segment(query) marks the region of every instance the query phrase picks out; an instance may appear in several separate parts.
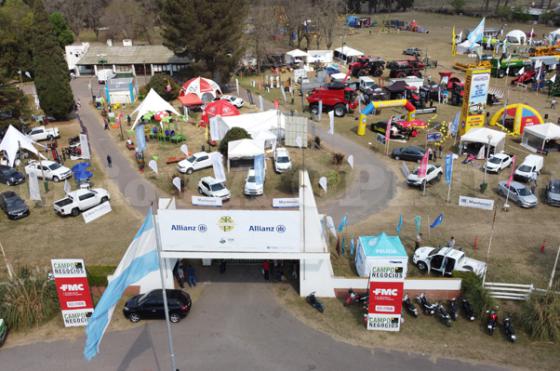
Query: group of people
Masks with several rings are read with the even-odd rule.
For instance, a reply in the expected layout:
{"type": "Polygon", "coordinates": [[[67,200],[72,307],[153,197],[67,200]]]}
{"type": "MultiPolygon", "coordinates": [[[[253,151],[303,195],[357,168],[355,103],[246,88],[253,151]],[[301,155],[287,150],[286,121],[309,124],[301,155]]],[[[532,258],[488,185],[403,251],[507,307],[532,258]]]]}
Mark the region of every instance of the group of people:
{"type": "Polygon", "coordinates": [[[184,288],[185,281],[189,287],[195,287],[197,284],[197,279],[194,267],[190,263],[185,266],[182,260],[180,260],[175,269],[175,274],[178,282],[181,288],[184,288]]]}

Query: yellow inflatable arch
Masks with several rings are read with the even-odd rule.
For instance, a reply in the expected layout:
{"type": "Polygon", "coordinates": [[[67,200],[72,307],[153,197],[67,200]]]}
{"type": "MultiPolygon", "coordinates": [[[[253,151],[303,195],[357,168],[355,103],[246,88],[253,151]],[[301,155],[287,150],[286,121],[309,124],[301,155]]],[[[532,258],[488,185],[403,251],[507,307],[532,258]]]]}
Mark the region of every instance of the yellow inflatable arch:
{"type": "Polygon", "coordinates": [[[516,104],[512,104],[498,110],[492,117],[490,121],[490,125],[499,127],[506,131],[511,135],[521,135],[525,127],[545,123],[541,115],[537,110],[530,106],[525,104],[518,103],[516,104]]]}

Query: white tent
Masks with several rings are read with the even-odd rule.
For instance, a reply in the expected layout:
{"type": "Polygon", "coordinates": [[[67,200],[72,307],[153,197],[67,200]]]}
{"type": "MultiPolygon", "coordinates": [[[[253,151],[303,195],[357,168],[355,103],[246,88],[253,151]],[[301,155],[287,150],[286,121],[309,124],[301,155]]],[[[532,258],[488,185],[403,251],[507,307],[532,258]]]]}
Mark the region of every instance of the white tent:
{"type": "Polygon", "coordinates": [[[264,148],[261,142],[256,141],[252,139],[243,139],[239,140],[228,142],[228,173],[230,169],[230,164],[232,160],[247,160],[254,159],[256,156],[264,154],[264,148]]]}
{"type": "Polygon", "coordinates": [[[522,141],[521,145],[530,150],[535,151],[540,151],[544,150],[547,144],[551,141],[560,141],[560,126],[553,123],[543,123],[545,124],[534,125],[525,127],[523,132],[522,141]]]}
{"type": "Polygon", "coordinates": [[[244,129],[254,138],[256,138],[260,132],[267,131],[271,132],[276,135],[283,137],[285,126],[285,117],[283,113],[274,109],[261,112],[244,114],[236,116],[218,117],[218,122],[219,140],[221,140],[230,129],[234,127],[239,127],[244,129]]]}
{"type": "Polygon", "coordinates": [[[11,125],[10,125],[0,145],[0,152],[4,151],[9,166],[13,167],[19,150],[22,149],[28,150],[36,155],[46,159],[34,146],[34,141],[30,138],[21,133],[21,132],[11,125]]]}
{"type": "Polygon", "coordinates": [[[262,131],[255,135],[254,137],[253,135],[253,139],[258,142],[263,144],[264,148],[276,148],[277,138],[276,134],[275,134],[270,131],[262,131]]]}
{"type": "Polygon", "coordinates": [[[523,31],[519,30],[512,30],[506,34],[505,39],[506,39],[508,43],[515,45],[522,45],[526,44],[527,39],[527,35],[523,31]]]}
{"type": "MultiPolygon", "coordinates": [[[[478,144],[478,148],[479,150],[482,146],[486,146],[489,142],[491,148],[495,153],[503,151],[505,146],[505,142],[506,134],[503,132],[491,129],[485,127],[475,128],[470,130],[464,135],[460,139],[461,144],[460,148],[467,149],[465,148],[474,144],[478,144]]],[[[486,154],[486,147],[484,152],[486,154]]]]}
{"type": "Polygon", "coordinates": [[[469,40],[465,40],[465,41],[457,45],[456,49],[458,54],[481,53],[482,48],[479,44],[470,42],[469,40]]]}
{"type": "Polygon", "coordinates": [[[334,57],[343,60],[347,62],[347,63],[353,60],[353,59],[364,55],[364,53],[348,46],[345,46],[337,48],[334,51],[334,57]]]}
{"type": "Polygon", "coordinates": [[[138,107],[134,110],[132,114],[137,114],[133,124],[132,129],[136,126],[137,122],[147,113],[151,112],[168,111],[176,115],[180,115],[172,105],[159,96],[155,90],[151,89],[150,90],[146,97],[138,107]]]}
{"type": "Polygon", "coordinates": [[[308,56],[309,55],[305,52],[299,49],[295,49],[290,51],[285,54],[285,62],[288,63],[293,63],[299,60],[303,61],[305,63],[308,56]]]}

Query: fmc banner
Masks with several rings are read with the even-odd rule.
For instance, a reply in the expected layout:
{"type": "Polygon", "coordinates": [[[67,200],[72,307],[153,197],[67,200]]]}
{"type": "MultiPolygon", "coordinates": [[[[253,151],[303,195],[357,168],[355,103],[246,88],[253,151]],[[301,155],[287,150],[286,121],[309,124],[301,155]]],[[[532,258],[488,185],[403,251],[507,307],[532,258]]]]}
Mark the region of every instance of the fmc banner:
{"type": "Polygon", "coordinates": [[[93,304],[84,263],[83,259],[52,259],[51,263],[60,306],[65,327],[73,327],[86,326],[89,318],[93,311],[93,304]]]}
{"type": "Polygon", "coordinates": [[[370,271],[369,284],[369,298],[367,330],[390,331],[399,331],[400,327],[404,284],[404,280],[406,276],[406,271],[407,259],[394,259],[386,260],[382,259],[375,262],[370,271]]]}

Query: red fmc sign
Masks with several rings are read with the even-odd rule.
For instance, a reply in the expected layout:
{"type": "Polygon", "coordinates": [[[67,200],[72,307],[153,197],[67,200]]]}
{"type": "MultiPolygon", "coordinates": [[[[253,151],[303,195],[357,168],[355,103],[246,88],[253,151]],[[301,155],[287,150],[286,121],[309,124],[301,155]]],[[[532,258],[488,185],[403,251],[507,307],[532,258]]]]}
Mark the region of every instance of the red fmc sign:
{"type": "Polygon", "coordinates": [[[58,295],[61,310],[89,309],[93,308],[93,304],[88,282],[87,277],[66,277],[62,278],[55,278],[55,283],[58,295]]]}
{"type": "Polygon", "coordinates": [[[392,281],[388,282],[378,281],[370,281],[369,294],[369,314],[388,314],[400,316],[402,308],[402,303],[404,283],[403,281],[392,281]]]}

